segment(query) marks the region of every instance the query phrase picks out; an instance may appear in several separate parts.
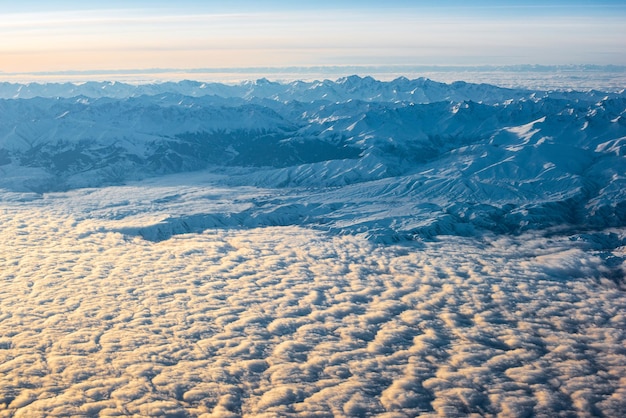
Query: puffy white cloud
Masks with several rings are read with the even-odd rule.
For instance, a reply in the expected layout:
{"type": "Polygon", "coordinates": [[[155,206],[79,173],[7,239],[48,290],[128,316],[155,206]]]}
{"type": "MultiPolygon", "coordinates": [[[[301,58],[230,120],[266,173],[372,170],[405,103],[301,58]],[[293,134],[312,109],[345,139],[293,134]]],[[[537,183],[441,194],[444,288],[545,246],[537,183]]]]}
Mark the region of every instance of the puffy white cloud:
{"type": "Polygon", "coordinates": [[[143,416],[338,416],[496,415],[600,414],[617,417],[625,408],[626,356],[626,302],[618,285],[607,279],[601,256],[573,239],[537,236],[465,238],[447,237],[413,246],[377,246],[357,236],[338,236],[296,227],[208,230],[201,234],[178,235],[167,241],[155,243],[109,231],[125,226],[151,223],[162,214],[140,210],[128,195],[115,197],[130,202],[115,209],[136,213],[118,218],[102,215],[77,192],[40,202],[3,202],[0,211],[0,281],[0,416],[138,415],[143,416]]]}

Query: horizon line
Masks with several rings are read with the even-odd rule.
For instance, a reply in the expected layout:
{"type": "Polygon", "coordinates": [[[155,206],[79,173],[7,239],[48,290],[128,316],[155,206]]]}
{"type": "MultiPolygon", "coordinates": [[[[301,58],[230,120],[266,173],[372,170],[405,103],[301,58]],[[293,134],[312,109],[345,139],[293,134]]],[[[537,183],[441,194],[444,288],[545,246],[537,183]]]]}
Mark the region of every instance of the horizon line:
{"type": "Polygon", "coordinates": [[[421,70],[430,69],[438,71],[477,70],[490,70],[513,71],[571,69],[613,71],[619,72],[626,71],[626,64],[533,64],[528,64],[391,64],[387,65],[377,64],[314,65],[310,66],[261,66],[239,67],[209,67],[187,68],[139,68],[117,69],[32,71],[6,72],[0,69],[0,75],[12,76],[29,75],[41,76],[76,75],[92,75],[113,74],[122,75],[127,74],[131,75],[175,73],[240,73],[244,74],[263,71],[282,72],[293,72],[317,70],[369,69],[383,72],[388,71],[417,69],[421,70]]]}

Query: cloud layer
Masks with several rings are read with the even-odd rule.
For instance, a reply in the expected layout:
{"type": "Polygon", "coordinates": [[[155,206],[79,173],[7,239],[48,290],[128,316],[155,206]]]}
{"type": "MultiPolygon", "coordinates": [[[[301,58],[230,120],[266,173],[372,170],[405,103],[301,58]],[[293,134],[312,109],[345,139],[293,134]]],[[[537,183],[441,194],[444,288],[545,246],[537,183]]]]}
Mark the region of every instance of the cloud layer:
{"type": "MultiPolygon", "coordinates": [[[[119,208],[119,219],[99,219],[89,215],[92,208],[72,194],[32,202],[4,201],[0,207],[0,281],[0,416],[86,416],[109,415],[172,416],[428,416],[505,415],[509,416],[598,415],[617,416],[626,409],[626,300],[606,267],[606,255],[571,239],[535,237],[474,239],[450,237],[411,246],[377,246],[357,236],[335,236],[297,227],[253,228],[245,230],[213,229],[156,243],[109,232],[111,224],[128,222],[120,213],[139,221],[132,207],[119,208]]],[[[623,266],[623,247],[612,252],[617,267],[623,266]]]]}

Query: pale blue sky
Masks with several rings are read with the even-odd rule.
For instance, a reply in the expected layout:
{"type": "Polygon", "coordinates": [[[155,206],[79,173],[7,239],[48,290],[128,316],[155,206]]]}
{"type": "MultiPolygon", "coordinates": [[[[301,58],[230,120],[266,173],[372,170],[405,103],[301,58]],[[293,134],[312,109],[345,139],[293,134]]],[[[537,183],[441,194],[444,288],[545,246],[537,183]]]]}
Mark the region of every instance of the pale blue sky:
{"type": "Polygon", "coordinates": [[[119,1],[98,2],[76,1],[25,1],[0,1],[0,72],[23,72],[165,68],[194,68],[284,66],[433,64],[440,65],[575,64],[626,64],[626,1],[585,2],[581,1],[502,1],[327,1],[306,2],[270,1],[119,1]]]}

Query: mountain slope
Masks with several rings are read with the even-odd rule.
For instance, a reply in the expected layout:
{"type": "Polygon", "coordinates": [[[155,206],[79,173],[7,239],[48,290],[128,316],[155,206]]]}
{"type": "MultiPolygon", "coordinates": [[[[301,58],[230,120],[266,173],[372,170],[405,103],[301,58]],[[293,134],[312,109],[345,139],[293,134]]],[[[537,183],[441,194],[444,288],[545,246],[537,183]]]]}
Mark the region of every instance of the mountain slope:
{"type": "Polygon", "coordinates": [[[626,94],[594,92],[538,92],[464,83],[442,84],[423,79],[385,82],[353,76],[336,81],[277,83],[264,80],[233,86],[188,82],[133,86],[120,83],[0,86],[1,95],[17,97],[0,100],[0,187],[10,191],[44,193],[87,187],[115,185],[151,177],[202,170],[227,175],[219,177],[219,185],[232,188],[251,187],[271,190],[239,212],[175,212],[153,227],[126,230],[155,240],[219,225],[230,226],[305,224],[342,233],[365,233],[377,240],[413,239],[441,234],[471,235],[479,231],[519,233],[530,229],[584,231],[626,226],[626,94]]]}

